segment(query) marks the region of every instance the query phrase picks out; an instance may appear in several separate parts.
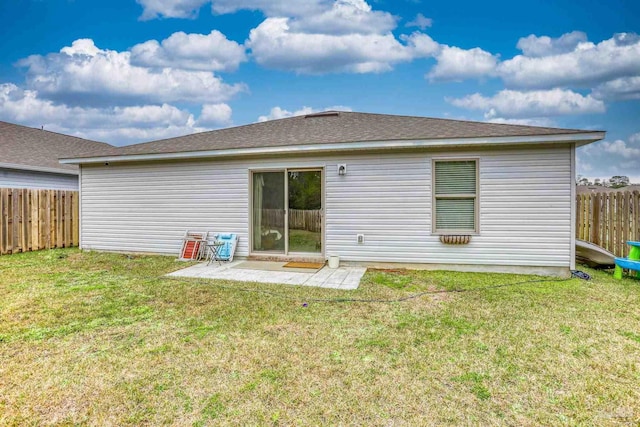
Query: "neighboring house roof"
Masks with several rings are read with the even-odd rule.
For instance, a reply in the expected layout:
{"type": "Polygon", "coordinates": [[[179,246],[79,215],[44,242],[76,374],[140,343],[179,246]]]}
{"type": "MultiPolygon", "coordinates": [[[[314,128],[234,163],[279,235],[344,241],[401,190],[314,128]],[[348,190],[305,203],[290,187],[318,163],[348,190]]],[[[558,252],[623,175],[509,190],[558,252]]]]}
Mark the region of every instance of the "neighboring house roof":
{"type": "Polygon", "coordinates": [[[40,171],[70,174],[78,174],[78,166],[69,164],[60,164],[59,158],[66,157],[82,156],[84,153],[105,150],[113,147],[108,144],[52,132],[0,121],[0,167],[15,169],[40,171]]]}
{"type": "Polygon", "coordinates": [[[84,156],[76,156],[76,161],[67,160],[73,163],[83,163],[78,158],[137,160],[156,158],[175,158],[196,157],[195,152],[205,156],[217,155],[213,152],[227,152],[231,155],[251,154],[261,150],[265,153],[347,149],[370,148],[377,144],[362,144],[380,142],[379,148],[410,146],[405,141],[421,141],[431,146],[448,145],[458,142],[468,145],[487,144],[489,139],[519,142],[553,141],[557,140],[568,141],[580,140],[586,143],[604,138],[604,132],[501,124],[443,119],[350,112],[325,112],[193,134],[185,136],[106,150],[97,150],[84,156]],[[180,156],[170,154],[186,153],[180,156]]]}

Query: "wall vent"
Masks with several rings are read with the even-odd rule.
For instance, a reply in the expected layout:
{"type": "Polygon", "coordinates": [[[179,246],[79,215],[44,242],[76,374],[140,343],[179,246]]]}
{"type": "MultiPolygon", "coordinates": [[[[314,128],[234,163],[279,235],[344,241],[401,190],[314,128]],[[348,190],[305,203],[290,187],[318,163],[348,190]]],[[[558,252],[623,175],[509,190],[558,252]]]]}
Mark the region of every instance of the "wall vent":
{"type": "Polygon", "coordinates": [[[320,112],[316,113],[308,114],[303,117],[307,118],[311,118],[328,117],[332,117],[339,116],[340,112],[336,111],[323,111],[325,112],[320,112]]]}

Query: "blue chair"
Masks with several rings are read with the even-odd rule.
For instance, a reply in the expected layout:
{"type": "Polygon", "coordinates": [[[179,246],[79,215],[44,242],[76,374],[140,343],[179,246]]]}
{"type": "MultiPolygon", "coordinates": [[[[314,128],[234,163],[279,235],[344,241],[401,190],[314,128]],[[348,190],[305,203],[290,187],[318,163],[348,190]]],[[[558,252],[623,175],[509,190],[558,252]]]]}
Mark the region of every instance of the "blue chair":
{"type": "Polygon", "coordinates": [[[215,239],[219,242],[222,242],[223,244],[218,250],[216,256],[216,260],[221,261],[226,261],[230,262],[233,261],[234,254],[237,246],[238,238],[237,234],[231,233],[225,234],[221,233],[215,235],[215,239]]]}

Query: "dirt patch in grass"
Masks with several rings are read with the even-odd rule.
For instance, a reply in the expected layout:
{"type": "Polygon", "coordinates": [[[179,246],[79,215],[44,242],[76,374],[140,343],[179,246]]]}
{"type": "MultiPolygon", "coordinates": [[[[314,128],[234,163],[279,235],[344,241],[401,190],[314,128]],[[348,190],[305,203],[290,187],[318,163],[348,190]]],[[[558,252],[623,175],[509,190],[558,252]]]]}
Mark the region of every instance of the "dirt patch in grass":
{"type": "Polygon", "coordinates": [[[91,253],[62,249],[0,258],[0,425],[42,424],[141,425],[400,425],[487,424],[532,425],[581,424],[598,425],[639,423],[640,341],[640,280],[613,280],[610,273],[588,270],[594,280],[587,282],[578,279],[521,283],[536,279],[530,276],[424,271],[369,271],[356,292],[278,285],[165,278],[163,274],[184,266],[170,258],[91,253]],[[351,303],[345,302],[311,302],[315,299],[346,298],[391,300],[427,292],[404,302],[351,303]],[[260,292],[282,293],[286,298],[260,292]],[[444,294],[442,290],[464,291],[444,294]]]}

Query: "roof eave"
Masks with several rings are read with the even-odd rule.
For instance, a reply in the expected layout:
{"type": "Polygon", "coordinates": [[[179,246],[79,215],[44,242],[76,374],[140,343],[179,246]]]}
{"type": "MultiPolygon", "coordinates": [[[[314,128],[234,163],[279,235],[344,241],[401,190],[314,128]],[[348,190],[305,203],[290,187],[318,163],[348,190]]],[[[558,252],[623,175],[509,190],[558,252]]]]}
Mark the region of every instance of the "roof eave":
{"type": "Polygon", "coordinates": [[[0,168],[3,168],[17,170],[24,170],[29,171],[50,173],[70,175],[79,175],[79,171],[67,169],[38,166],[20,164],[0,162],[0,168]]]}
{"type": "Polygon", "coordinates": [[[373,150],[388,149],[433,148],[519,145],[547,143],[574,143],[579,147],[603,139],[606,134],[601,131],[579,133],[525,136],[491,137],[443,139],[370,141],[297,145],[251,148],[244,148],[179,152],[121,155],[112,155],[78,158],[60,158],[60,164],[90,164],[110,162],[121,162],[210,158],[235,157],[286,154],[310,154],[330,152],[373,150]]]}

